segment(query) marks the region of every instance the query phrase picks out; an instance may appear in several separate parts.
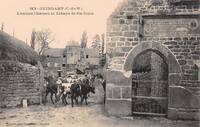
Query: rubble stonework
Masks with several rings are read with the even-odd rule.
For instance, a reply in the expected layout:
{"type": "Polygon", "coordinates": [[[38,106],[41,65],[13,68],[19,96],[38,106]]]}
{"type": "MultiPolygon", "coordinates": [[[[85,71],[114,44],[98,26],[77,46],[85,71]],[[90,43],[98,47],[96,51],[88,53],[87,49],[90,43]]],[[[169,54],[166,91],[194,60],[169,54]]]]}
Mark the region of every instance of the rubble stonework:
{"type": "MultiPolygon", "coordinates": [[[[200,88],[200,83],[198,80],[198,68],[195,63],[195,62],[200,60],[200,12],[198,0],[184,1],[175,2],[166,0],[124,0],[115,10],[110,16],[107,21],[107,63],[108,67],[107,72],[107,99],[106,108],[109,115],[132,115],[132,102],[131,98],[132,88],[132,71],[134,62],[138,56],[148,51],[151,51],[157,54],[165,61],[168,66],[168,103],[169,101],[167,116],[169,118],[176,119],[198,119],[198,117],[200,108],[199,101],[195,107],[181,105],[185,102],[192,103],[190,100],[200,101],[200,88]],[[190,96],[190,98],[186,96],[177,101],[172,99],[174,94],[174,93],[179,94],[176,89],[190,96]],[[191,118],[187,117],[187,114],[194,115],[191,118]],[[176,109],[176,115],[172,113],[176,109]],[[178,104],[179,101],[184,102],[178,104]]],[[[179,95],[184,95],[183,93],[179,95]]]]}
{"type": "Polygon", "coordinates": [[[1,79],[0,81],[1,93],[0,100],[0,107],[14,107],[18,106],[21,107],[22,105],[22,100],[27,98],[28,104],[40,104],[41,94],[41,85],[40,73],[40,69],[36,67],[29,64],[19,63],[21,62],[5,61],[0,61],[0,75],[1,79]]]}
{"type": "Polygon", "coordinates": [[[40,62],[39,61],[39,57],[35,51],[29,46],[24,42],[17,39],[6,33],[2,31],[0,31],[0,107],[14,107],[18,106],[21,107],[23,99],[27,99],[24,102],[27,100],[28,105],[33,104],[40,104],[42,100],[41,96],[44,91],[43,87],[44,83],[44,71],[42,66],[40,62]]]}

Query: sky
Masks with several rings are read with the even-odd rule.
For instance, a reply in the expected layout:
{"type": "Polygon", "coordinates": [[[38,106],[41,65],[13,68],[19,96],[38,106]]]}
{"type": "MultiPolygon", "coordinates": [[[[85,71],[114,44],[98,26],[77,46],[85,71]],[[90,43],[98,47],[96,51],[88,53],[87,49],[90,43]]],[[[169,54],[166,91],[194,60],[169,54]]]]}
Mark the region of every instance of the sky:
{"type": "Polygon", "coordinates": [[[52,30],[53,34],[55,34],[55,40],[50,45],[50,47],[55,48],[63,48],[67,45],[67,41],[73,40],[80,43],[80,41],[83,31],[86,31],[88,36],[88,45],[91,45],[91,41],[95,34],[99,34],[106,33],[106,21],[110,14],[112,13],[119,3],[124,0],[1,0],[0,9],[0,24],[4,24],[4,31],[25,42],[28,44],[30,44],[31,33],[33,29],[37,30],[48,29],[52,30]],[[56,15],[57,11],[58,12],[66,13],[68,15],[56,15]],[[51,15],[37,15],[36,12],[38,13],[42,12],[51,15]],[[76,15],[72,15],[73,12],[76,15]],[[82,15],[79,14],[82,13],[82,15]]]}

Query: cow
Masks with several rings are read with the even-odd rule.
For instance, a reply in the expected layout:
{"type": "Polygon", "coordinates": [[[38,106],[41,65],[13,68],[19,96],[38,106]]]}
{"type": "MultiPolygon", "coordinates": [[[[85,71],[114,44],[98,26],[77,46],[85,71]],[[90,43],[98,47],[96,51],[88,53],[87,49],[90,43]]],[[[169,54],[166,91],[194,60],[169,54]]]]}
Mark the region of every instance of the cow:
{"type": "Polygon", "coordinates": [[[85,84],[82,84],[81,87],[81,105],[84,99],[87,106],[88,105],[87,98],[89,93],[92,92],[94,95],[95,93],[95,87],[85,84]]]}
{"type": "Polygon", "coordinates": [[[78,103],[77,97],[81,97],[81,87],[79,83],[73,83],[71,86],[70,90],[71,92],[71,106],[73,107],[74,106],[73,101],[74,99],[76,102],[77,105],[78,103]]]}
{"type": "Polygon", "coordinates": [[[68,104],[66,98],[69,97],[70,93],[71,95],[71,85],[74,83],[70,80],[69,82],[69,80],[60,78],[61,79],[57,79],[59,80],[56,82],[58,85],[58,87],[57,96],[60,97],[58,98],[63,100],[61,101],[67,105],[68,104]]]}
{"type": "Polygon", "coordinates": [[[78,103],[78,97],[82,98],[81,99],[81,105],[84,99],[86,103],[86,105],[88,105],[87,98],[88,93],[93,92],[91,93],[95,94],[95,87],[90,86],[89,84],[85,84],[84,80],[78,79],[80,80],[76,80],[72,83],[62,83],[59,81],[56,83],[60,83],[59,87],[58,87],[59,89],[57,95],[58,96],[62,99],[63,103],[68,104],[66,100],[67,96],[67,95],[71,94],[71,105],[73,108],[74,104],[74,99],[76,102],[77,105],[78,103]]]}
{"type": "Polygon", "coordinates": [[[45,96],[44,103],[43,101],[44,105],[46,105],[47,99],[48,94],[51,93],[50,98],[52,102],[53,105],[57,100],[57,96],[56,95],[58,87],[56,83],[56,78],[53,76],[48,76],[50,77],[46,77],[44,78],[46,83],[45,86],[46,84],[45,88],[46,86],[45,96]],[[56,99],[54,103],[53,99],[53,94],[55,94],[55,97],[56,99]]]}

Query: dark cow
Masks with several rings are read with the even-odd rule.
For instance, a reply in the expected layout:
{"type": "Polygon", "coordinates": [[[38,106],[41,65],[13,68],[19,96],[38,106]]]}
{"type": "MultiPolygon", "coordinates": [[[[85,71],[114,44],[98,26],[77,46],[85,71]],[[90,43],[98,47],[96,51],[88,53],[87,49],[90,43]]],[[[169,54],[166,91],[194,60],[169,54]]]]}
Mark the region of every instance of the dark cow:
{"type": "Polygon", "coordinates": [[[80,97],[81,97],[81,105],[84,99],[86,103],[87,106],[88,104],[87,100],[88,94],[88,93],[93,92],[91,93],[95,94],[95,87],[89,86],[91,85],[82,84],[79,82],[80,83],[75,83],[71,85],[71,104],[73,108],[73,100],[75,100],[78,105],[78,101],[77,98],[80,97]]]}
{"type": "Polygon", "coordinates": [[[83,101],[85,98],[85,102],[87,106],[88,104],[87,100],[88,94],[88,93],[93,92],[91,93],[95,94],[95,87],[89,85],[83,84],[81,86],[81,105],[83,101]]]}
{"type": "Polygon", "coordinates": [[[43,103],[45,104],[43,105],[46,105],[47,99],[48,94],[51,93],[50,98],[52,102],[52,104],[54,104],[53,97],[52,99],[54,93],[55,95],[56,100],[54,101],[57,101],[57,96],[56,95],[58,87],[57,89],[57,87],[56,80],[54,76],[48,76],[50,77],[46,77],[44,78],[46,82],[46,93],[45,98],[43,103]]]}
{"type": "Polygon", "coordinates": [[[81,87],[79,83],[75,83],[73,84],[72,84],[70,89],[71,93],[71,105],[73,108],[73,100],[75,100],[78,105],[78,100],[76,99],[80,96],[81,98],[81,87]]]}

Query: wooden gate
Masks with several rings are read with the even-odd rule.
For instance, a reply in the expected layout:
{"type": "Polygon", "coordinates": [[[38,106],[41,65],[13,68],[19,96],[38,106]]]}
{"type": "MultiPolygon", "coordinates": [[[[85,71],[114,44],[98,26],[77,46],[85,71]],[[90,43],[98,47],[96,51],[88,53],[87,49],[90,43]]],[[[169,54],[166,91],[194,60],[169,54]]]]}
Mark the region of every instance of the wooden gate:
{"type": "Polygon", "coordinates": [[[168,85],[167,81],[157,81],[145,79],[144,79],[140,77],[144,77],[145,74],[146,76],[149,74],[143,73],[135,73],[137,74],[133,74],[132,87],[132,111],[133,115],[137,114],[142,115],[151,115],[162,116],[166,116],[167,110],[167,101],[168,85]]]}

